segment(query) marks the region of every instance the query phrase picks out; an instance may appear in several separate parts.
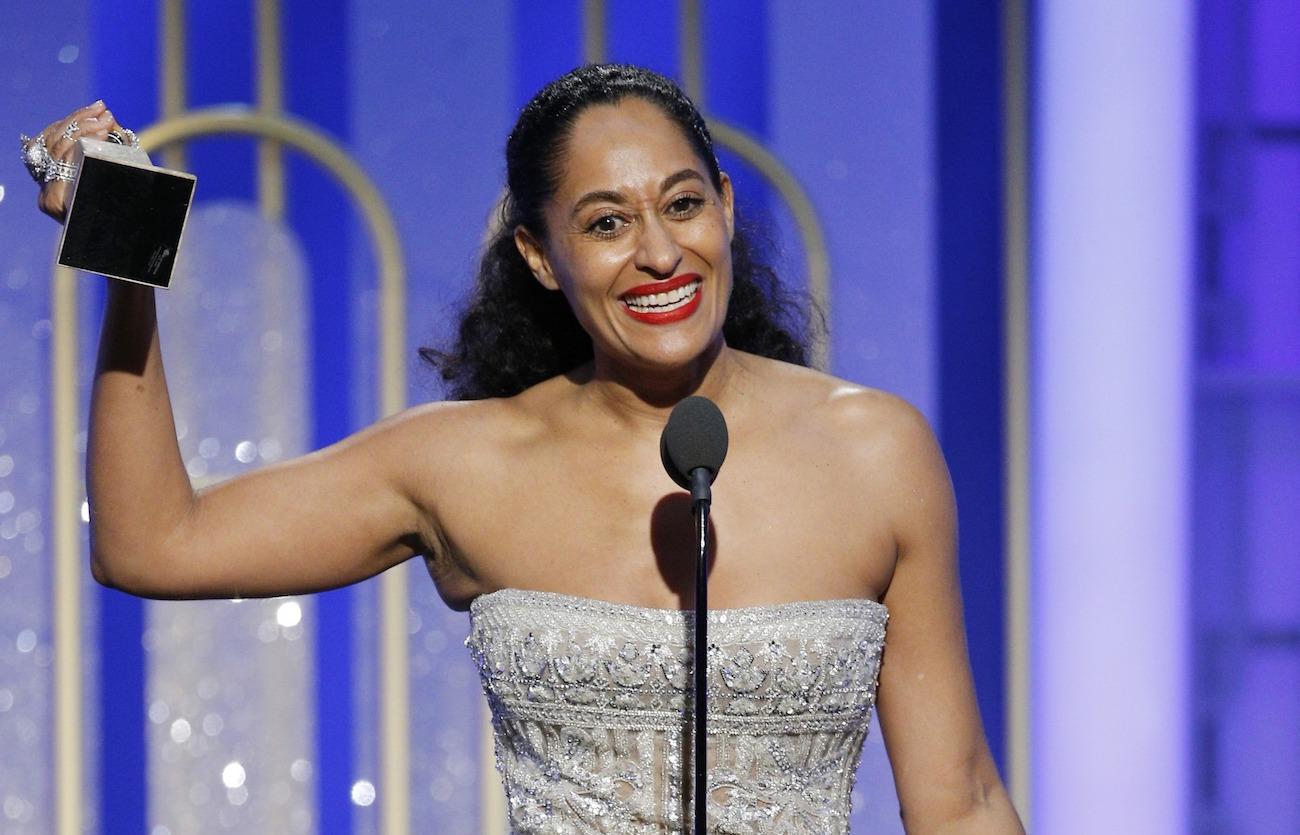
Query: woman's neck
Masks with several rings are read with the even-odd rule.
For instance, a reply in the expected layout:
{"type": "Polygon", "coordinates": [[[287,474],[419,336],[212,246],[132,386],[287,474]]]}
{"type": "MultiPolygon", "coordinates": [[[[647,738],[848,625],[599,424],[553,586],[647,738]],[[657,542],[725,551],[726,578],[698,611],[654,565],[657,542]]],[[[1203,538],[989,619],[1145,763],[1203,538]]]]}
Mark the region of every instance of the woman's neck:
{"type": "Polygon", "coordinates": [[[724,410],[734,394],[737,375],[745,371],[742,356],[719,340],[716,346],[685,366],[671,370],[657,369],[627,368],[597,356],[592,365],[589,378],[583,384],[582,388],[589,402],[627,423],[648,423],[653,427],[661,427],[673,407],[686,396],[697,395],[711,398],[724,410]]]}

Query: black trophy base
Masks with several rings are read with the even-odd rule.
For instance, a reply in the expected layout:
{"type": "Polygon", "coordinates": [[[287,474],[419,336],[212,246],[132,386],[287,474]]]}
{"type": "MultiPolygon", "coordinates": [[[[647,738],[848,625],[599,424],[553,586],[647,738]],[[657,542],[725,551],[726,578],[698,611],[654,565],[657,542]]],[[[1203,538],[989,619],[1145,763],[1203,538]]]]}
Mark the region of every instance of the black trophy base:
{"type": "Polygon", "coordinates": [[[78,141],[81,156],[58,258],[58,264],[111,277],[163,288],[168,288],[195,185],[194,175],[153,167],[143,151],[85,139],[78,141]]]}

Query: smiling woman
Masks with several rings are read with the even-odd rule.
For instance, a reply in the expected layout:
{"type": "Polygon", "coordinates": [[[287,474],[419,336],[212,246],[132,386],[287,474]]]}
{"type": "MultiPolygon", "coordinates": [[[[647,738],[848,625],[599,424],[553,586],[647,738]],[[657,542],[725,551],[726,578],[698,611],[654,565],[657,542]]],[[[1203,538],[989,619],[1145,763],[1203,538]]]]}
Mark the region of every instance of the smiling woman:
{"type": "Polygon", "coordinates": [[[730,245],[733,216],[730,180],[720,174],[717,189],[698,171],[704,167],[683,137],[655,105],[633,98],[615,104],[592,106],[580,114],[566,143],[565,172],[543,215],[540,233],[523,226],[515,227],[515,241],[531,272],[549,291],[561,290],[580,325],[593,340],[597,374],[633,374],[633,367],[679,369],[700,357],[715,355],[723,340],[722,327],[731,287],[730,245]],[[667,292],[696,284],[687,306],[668,312],[652,311],[651,306],[667,304],[667,292]],[[679,323],[678,327],[644,327],[679,323]],[[639,311],[628,302],[637,298],[639,311]]]}
{"type": "MultiPolygon", "coordinates": [[[[474,295],[463,314],[456,343],[446,348],[426,348],[420,353],[442,373],[451,394],[459,400],[513,395],[538,382],[575,368],[593,357],[591,338],[563,297],[540,284],[520,250],[516,229],[524,228],[536,249],[552,227],[570,235],[580,213],[594,227],[580,231],[597,240],[619,237],[630,220],[624,212],[633,195],[591,181],[592,192],[577,192],[568,213],[555,219],[546,218],[547,203],[562,186],[560,172],[593,174],[589,167],[572,166],[574,123],[590,107],[632,112],[623,125],[648,132],[629,137],[635,150],[647,136],[678,143],[684,166],[658,184],[658,199],[682,191],[670,202],[656,207],[666,219],[689,220],[707,207],[703,190],[711,189],[715,203],[722,199],[725,175],[720,171],[709,131],[691,102],[670,81],[648,70],[622,65],[595,65],[578,69],[545,87],[523,110],[507,145],[508,189],[497,229],[482,258],[474,295]]],[[[784,288],[764,259],[763,238],[741,218],[735,218],[730,244],[732,287],[722,332],[729,346],[798,365],[808,364],[807,333],[808,314],[801,296],[784,288]]],[[[672,292],[672,276],[658,276],[651,284],[626,289],[644,295],[672,292]]],[[[644,309],[667,304],[656,299],[636,299],[646,314],[677,313],[644,309]]],[[[727,212],[732,212],[729,183],[726,188],[727,212]]]]}
{"type": "MultiPolygon", "coordinates": [[[[908,832],[1020,833],[980,725],[966,653],[956,570],[954,501],[941,453],[920,414],[897,398],[800,367],[805,354],[773,271],[756,263],[737,228],[731,182],[719,169],[703,119],[671,81],[633,66],[582,67],[548,86],[525,108],[507,146],[509,189],[500,229],[487,247],[457,345],[432,356],[463,400],[413,408],[326,449],[193,492],[179,457],[150,290],[114,285],[106,309],[87,454],[94,573],[105,584],[154,598],[266,596],[322,590],[363,580],[415,556],[423,559],[443,600],[471,613],[470,649],[492,709],[498,756],[514,833],[663,833],[691,826],[692,773],[686,724],[695,557],[682,495],[662,473],[658,440],[671,408],[688,395],[709,396],[727,416],[731,454],[714,490],[708,586],[720,609],[709,613],[707,812],[709,831],[761,835],[847,833],[854,769],[873,709],[879,710],[908,832]]],[[[58,192],[45,190],[41,205],[61,215],[58,192]]]]}

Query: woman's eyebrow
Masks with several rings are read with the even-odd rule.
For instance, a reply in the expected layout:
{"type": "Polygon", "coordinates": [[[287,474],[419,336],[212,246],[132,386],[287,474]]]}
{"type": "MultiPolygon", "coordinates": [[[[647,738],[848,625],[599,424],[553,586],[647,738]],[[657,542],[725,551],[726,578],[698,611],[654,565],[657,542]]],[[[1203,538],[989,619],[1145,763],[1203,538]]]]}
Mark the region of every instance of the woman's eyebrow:
{"type": "Polygon", "coordinates": [[[679,171],[665,178],[660,187],[661,193],[686,180],[693,179],[703,182],[705,177],[694,169],[686,168],[679,171]]]}
{"type": "Polygon", "coordinates": [[[584,207],[589,204],[597,202],[609,202],[621,205],[626,203],[624,196],[619,192],[606,190],[600,190],[586,193],[577,200],[570,215],[575,215],[584,207]]]}
{"type": "MultiPolygon", "coordinates": [[[[599,190],[586,193],[575,202],[571,215],[576,215],[587,205],[598,202],[608,202],[623,206],[628,202],[622,192],[607,190],[599,190]]],[[[660,188],[661,193],[686,180],[695,180],[704,181],[704,176],[694,169],[686,168],[671,174],[662,181],[660,188]]]]}

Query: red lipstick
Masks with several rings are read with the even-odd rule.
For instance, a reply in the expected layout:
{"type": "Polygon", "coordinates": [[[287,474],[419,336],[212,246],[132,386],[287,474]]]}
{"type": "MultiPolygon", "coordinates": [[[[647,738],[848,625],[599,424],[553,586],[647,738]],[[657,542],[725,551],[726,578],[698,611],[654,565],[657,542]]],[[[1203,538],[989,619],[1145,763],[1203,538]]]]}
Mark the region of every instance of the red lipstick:
{"type": "Polygon", "coordinates": [[[667,280],[654,282],[630,288],[619,297],[625,299],[631,296],[647,295],[662,292],[672,291],[700,279],[699,274],[689,273],[679,275],[667,280]]]}
{"type": "Polygon", "coordinates": [[[680,275],[664,281],[640,285],[627,291],[620,296],[623,308],[630,316],[638,321],[650,324],[667,324],[683,320],[691,316],[699,307],[701,296],[699,289],[702,279],[698,274],[689,273],[680,275]],[[634,299],[672,292],[693,284],[697,285],[694,291],[687,299],[663,304],[639,303],[635,309],[630,302],[634,299]]]}

